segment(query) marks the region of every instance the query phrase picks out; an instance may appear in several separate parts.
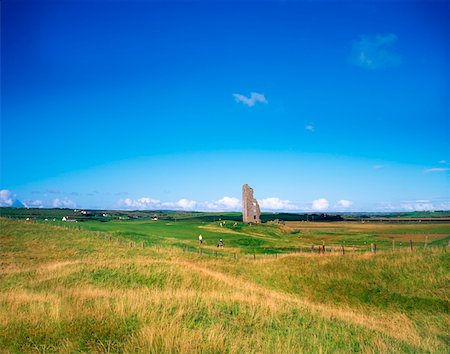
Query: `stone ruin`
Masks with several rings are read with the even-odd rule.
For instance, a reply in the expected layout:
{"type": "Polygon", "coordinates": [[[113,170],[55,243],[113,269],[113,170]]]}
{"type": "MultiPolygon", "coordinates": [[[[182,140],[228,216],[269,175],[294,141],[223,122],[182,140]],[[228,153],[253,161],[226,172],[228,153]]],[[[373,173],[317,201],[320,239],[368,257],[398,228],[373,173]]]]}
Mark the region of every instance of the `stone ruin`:
{"type": "Polygon", "coordinates": [[[244,184],[242,190],[242,195],[243,217],[243,223],[261,223],[260,214],[260,209],[259,205],[257,201],[253,196],[253,189],[246,184],[244,184]]]}

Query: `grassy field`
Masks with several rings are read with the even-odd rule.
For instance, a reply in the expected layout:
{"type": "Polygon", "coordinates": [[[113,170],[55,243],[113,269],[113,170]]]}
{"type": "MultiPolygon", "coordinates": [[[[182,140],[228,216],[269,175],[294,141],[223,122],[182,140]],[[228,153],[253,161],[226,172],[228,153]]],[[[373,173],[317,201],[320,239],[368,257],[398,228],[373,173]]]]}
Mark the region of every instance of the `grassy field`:
{"type": "MultiPolygon", "coordinates": [[[[444,246],[448,244],[450,237],[450,223],[414,223],[410,224],[345,222],[286,222],[282,224],[268,223],[257,225],[247,225],[240,222],[230,221],[204,222],[188,221],[117,220],[104,223],[94,221],[72,224],[68,226],[104,233],[116,239],[143,242],[147,245],[172,246],[193,250],[198,247],[198,235],[202,234],[204,241],[203,252],[215,252],[218,242],[221,238],[226,246],[225,252],[241,254],[290,253],[310,250],[312,244],[318,249],[319,245],[325,244],[328,251],[340,249],[342,245],[349,251],[365,252],[370,250],[371,243],[376,243],[378,250],[386,250],[406,248],[410,247],[409,241],[413,241],[413,247],[444,246]]],[[[68,224],[60,222],[61,227],[68,224]]]]}
{"type": "Polygon", "coordinates": [[[448,353],[450,349],[449,327],[450,259],[447,246],[450,228],[447,224],[289,223],[250,226],[228,222],[222,227],[217,223],[196,222],[136,221],[86,222],[71,226],[0,219],[0,352],[199,352],[216,353],[358,352],[433,352],[448,353]],[[356,252],[320,254],[305,252],[311,243],[320,244],[323,240],[327,246],[355,243],[356,252]],[[201,254],[184,250],[196,250],[198,233],[204,236],[206,243],[201,254]],[[367,244],[374,241],[387,251],[368,253],[367,244]],[[214,254],[219,237],[224,239],[225,248],[216,259],[214,254]],[[414,240],[414,252],[409,252],[407,240],[414,240]],[[130,242],[142,243],[147,247],[130,247],[130,242]],[[395,252],[390,251],[393,239],[397,242],[395,252]],[[303,246],[304,253],[292,253],[303,246]]]}

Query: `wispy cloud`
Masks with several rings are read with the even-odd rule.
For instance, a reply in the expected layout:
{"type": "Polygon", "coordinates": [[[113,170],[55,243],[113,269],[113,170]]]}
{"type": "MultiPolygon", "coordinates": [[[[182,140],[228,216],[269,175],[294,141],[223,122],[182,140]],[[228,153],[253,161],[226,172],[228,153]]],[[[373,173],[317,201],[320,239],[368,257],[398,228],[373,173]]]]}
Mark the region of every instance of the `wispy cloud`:
{"type": "Polygon", "coordinates": [[[394,211],[400,209],[393,204],[394,203],[388,202],[379,202],[378,204],[377,202],[376,209],[378,211],[384,211],[389,212],[394,211]]]}
{"type": "Polygon", "coordinates": [[[398,65],[402,60],[395,50],[395,44],[399,38],[396,35],[391,33],[391,34],[371,36],[363,35],[357,40],[353,42],[352,57],[354,64],[367,69],[376,69],[398,65]]]}
{"type": "Polygon", "coordinates": [[[345,209],[350,207],[353,203],[352,201],[343,199],[337,202],[337,206],[340,208],[344,208],[345,209]]]}
{"type": "Polygon", "coordinates": [[[318,211],[320,211],[327,210],[329,206],[329,202],[327,199],[323,198],[319,198],[319,199],[313,201],[312,204],[312,209],[318,211]]]}
{"type": "Polygon", "coordinates": [[[425,169],[424,171],[425,173],[442,172],[449,171],[450,169],[450,168],[428,168],[430,169],[425,169]]]}
{"type": "Polygon", "coordinates": [[[270,197],[258,201],[261,209],[266,210],[285,210],[283,211],[299,210],[299,206],[292,202],[288,200],[283,200],[277,197],[270,197]]]}
{"type": "Polygon", "coordinates": [[[52,194],[60,194],[61,192],[60,190],[56,189],[47,189],[47,193],[52,194]]]}
{"type": "Polygon", "coordinates": [[[446,210],[450,210],[450,200],[434,200],[418,199],[420,200],[407,201],[403,201],[399,203],[395,203],[387,202],[379,203],[375,210],[391,212],[396,211],[405,211],[409,212],[416,211],[425,211],[446,210]]]}
{"type": "Polygon", "coordinates": [[[41,200],[24,200],[23,203],[25,207],[30,208],[43,208],[44,206],[44,202],[41,200]]]}
{"type": "Polygon", "coordinates": [[[305,130],[312,132],[316,131],[315,130],[315,127],[311,124],[309,124],[305,126],[305,130]]]}
{"type": "Polygon", "coordinates": [[[404,202],[400,204],[401,208],[406,211],[428,211],[435,210],[435,206],[428,200],[419,200],[415,201],[409,202],[404,202]]]}
{"type": "Polygon", "coordinates": [[[241,94],[235,93],[233,95],[235,98],[236,102],[245,104],[246,105],[250,107],[253,107],[257,102],[265,104],[269,103],[268,102],[264,95],[260,93],[252,92],[249,97],[247,97],[241,94]]]}

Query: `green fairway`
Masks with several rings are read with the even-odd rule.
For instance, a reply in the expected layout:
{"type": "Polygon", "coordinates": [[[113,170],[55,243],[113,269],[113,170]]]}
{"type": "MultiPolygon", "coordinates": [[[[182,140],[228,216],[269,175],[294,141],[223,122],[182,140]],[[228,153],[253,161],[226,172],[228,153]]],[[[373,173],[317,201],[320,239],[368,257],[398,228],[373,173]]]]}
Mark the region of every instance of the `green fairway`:
{"type": "MultiPolygon", "coordinates": [[[[270,223],[255,225],[249,225],[231,220],[222,220],[214,222],[147,220],[117,220],[108,222],[87,221],[82,223],[70,224],[69,227],[75,227],[103,233],[115,239],[122,240],[127,240],[148,245],[171,246],[191,249],[198,248],[198,236],[202,234],[204,242],[202,246],[203,251],[208,252],[215,250],[220,239],[224,242],[224,252],[239,253],[290,253],[310,250],[312,244],[317,250],[319,245],[325,245],[325,249],[329,251],[339,249],[343,246],[347,251],[363,252],[369,251],[372,243],[376,244],[378,250],[407,249],[410,245],[410,239],[415,247],[421,248],[440,245],[445,246],[450,238],[450,223],[397,224],[392,223],[328,222],[287,222],[282,224],[270,223]]],[[[57,223],[66,227],[68,223],[57,223]]]]}
{"type": "Polygon", "coordinates": [[[139,242],[144,242],[148,245],[187,247],[191,249],[198,246],[198,237],[201,233],[203,240],[202,248],[206,251],[216,249],[220,239],[224,241],[225,251],[242,253],[257,252],[256,253],[281,251],[285,248],[290,250],[294,244],[295,236],[287,234],[277,225],[248,225],[233,221],[202,222],[188,221],[141,221],[131,220],[129,221],[114,221],[106,223],[90,222],[79,223],[79,227],[88,230],[102,232],[115,238],[139,242]]]}

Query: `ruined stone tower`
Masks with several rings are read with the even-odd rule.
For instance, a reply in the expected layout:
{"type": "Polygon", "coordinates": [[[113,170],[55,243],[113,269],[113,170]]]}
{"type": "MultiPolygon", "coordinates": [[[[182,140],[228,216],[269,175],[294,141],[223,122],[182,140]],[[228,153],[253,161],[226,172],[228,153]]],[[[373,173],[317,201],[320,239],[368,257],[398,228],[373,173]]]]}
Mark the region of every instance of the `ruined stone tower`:
{"type": "Polygon", "coordinates": [[[246,184],[244,184],[242,190],[242,195],[243,217],[243,223],[261,223],[260,216],[260,209],[259,205],[257,201],[253,196],[253,189],[246,184]]]}

